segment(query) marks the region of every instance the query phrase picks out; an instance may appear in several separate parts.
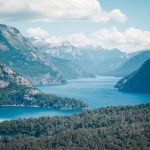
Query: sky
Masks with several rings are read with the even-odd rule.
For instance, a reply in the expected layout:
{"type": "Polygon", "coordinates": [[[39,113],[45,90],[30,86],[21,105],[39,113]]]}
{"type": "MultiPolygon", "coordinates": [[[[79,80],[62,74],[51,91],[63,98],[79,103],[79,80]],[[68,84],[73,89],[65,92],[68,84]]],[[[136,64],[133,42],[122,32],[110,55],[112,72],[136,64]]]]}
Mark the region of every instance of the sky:
{"type": "Polygon", "coordinates": [[[100,46],[109,49],[117,48],[127,52],[132,52],[145,49],[150,49],[150,0],[88,0],[9,0],[9,4],[7,0],[0,0],[0,23],[9,25],[18,28],[25,36],[45,39],[48,43],[57,44],[65,41],[69,41],[72,44],[78,47],[93,46],[93,47],[100,46]]]}

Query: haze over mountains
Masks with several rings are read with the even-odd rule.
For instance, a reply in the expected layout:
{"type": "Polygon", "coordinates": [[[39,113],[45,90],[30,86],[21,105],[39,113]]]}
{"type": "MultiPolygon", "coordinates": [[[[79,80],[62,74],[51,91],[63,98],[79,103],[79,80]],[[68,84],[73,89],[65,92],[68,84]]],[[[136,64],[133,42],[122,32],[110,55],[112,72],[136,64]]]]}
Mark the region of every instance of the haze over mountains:
{"type": "Polygon", "coordinates": [[[104,75],[125,76],[137,70],[146,60],[150,58],[150,51],[148,50],[132,53],[127,53],[117,49],[108,50],[101,47],[76,47],[72,45],[67,41],[60,44],[54,45],[51,44],[42,39],[29,38],[25,38],[16,28],[0,24],[0,61],[10,67],[14,71],[18,74],[29,80],[31,84],[58,84],[65,83],[67,79],[74,79],[81,78],[94,77],[97,75],[104,75]]]}
{"type": "Polygon", "coordinates": [[[34,46],[41,52],[61,59],[65,59],[70,60],[77,64],[83,69],[87,72],[97,75],[109,75],[109,71],[110,72],[113,70],[117,69],[123,65],[124,63],[125,62],[135,55],[137,54],[135,53],[127,53],[117,49],[108,50],[101,47],[76,47],[72,45],[68,42],[67,41],[59,44],[58,45],[54,45],[50,43],[45,40],[40,39],[36,39],[32,38],[33,39],[29,39],[34,46]]]}
{"type": "Polygon", "coordinates": [[[119,76],[126,76],[139,69],[143,64],[143,63],[149,59],[150,59],[150,50],[144,50],[140,52],[139,53],[132,57],[122,65],[122,66],[115,70],[109,73],[112,75],[119,76]]]}
{"type": "Polygon", "coordinates": [[[117,49],[110,50],[104,49],[101,47],[95,47],[97,48],[89,47],[79,48],[72,45],[68,42],[65,42],[61,44],[55,45],[53,45],[49,43],[44,40],[31,39],[31,43],[35,46],[37,47],[37,49],[43,53],[56,57],[60,59],[65,59],[70,60],[76,63],[83,68],[88,72],[95,75],[104,75],[117,76],[126,77],[121,80],[121,82],[120,80],[116,86],[121,91],[129,92],[146,93],[150,93],[150,89],[149,84],[150,86],[149,75],[150,70],[148,67],[148,62],[144,63],[146,61],[150,58],[150,50],[145,50],[132,53],[126,53],[121,51],[117,49]]]}

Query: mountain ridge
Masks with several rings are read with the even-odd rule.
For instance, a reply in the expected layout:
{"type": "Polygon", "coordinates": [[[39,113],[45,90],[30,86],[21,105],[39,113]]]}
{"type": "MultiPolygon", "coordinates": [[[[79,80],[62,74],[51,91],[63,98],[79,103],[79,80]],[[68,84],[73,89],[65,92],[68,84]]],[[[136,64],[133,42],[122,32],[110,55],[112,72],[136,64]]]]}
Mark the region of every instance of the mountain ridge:
{"type": "Polygon", "coordinates": [[[33,38],[28,40],[38,49],[43,52],[44,51],[45,53],[57,58],[70,60],[78,65],[84,70],[89,73],[96,75],[106,75],[111,71],[118,68],[134,54],[129,54],[121,51],[117,49],[108,50],[101,47],[95,47],[97,48],[91,47],[87,47],[79,48],[74,46],[68,42],[67,41],[62,43],[53,45],[53,44],[50,43],[43,39],[35,39],[33,38]]]}
{"type": "Polygon", "coordinates": [[[150,75],[150,59],[148,59],[139,69],[127,76],[122,79],[117,83],[115,87],[119,89],[120,91],[124,92],[139,93],[150,94],[150,77],[149,79],[150,75]]]}
{"type": "Polygon", "coordinates": [[[20,33],[20,31],[13,27],[1,24],[0,27],[0,54],[1,62],[5,64],[11,68],[17,73],[29,80],[32,84],[45,84],[56,83],[60,83],[64,81],[64,79],[61,74],[57,71],[54,65],[49,61],[41,54],[37,52],[35,47],[20,33]]]}
{"type": "Polygon", "coordinates": [[[145,50],[138,52],[138,53],[125,62],[123,65],[115,70],[114,70],[111,72],[110,73],[111,75],[118,76],[126,76],[139,69],[144,62],[150,58],[150,50],[145,50]]]}

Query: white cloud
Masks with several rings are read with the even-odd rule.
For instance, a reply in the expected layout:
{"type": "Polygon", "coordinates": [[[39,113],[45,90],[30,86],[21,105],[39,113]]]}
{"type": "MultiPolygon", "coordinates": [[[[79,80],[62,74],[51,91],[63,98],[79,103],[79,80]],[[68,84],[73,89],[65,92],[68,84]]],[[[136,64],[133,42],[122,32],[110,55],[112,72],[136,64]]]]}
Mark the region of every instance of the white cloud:
{"type": "Polygon", "coordinates": [[[67,36],[65,40],[70,42],[71,43],[76,46],[84,47],[85,45],[88,46],[90,42],[90,38],[89,38],[85,35],[82,33],[77,33],[67,36]]]}
{"type": "Polygon", "coordinates": [[[131,52],[144,49],[150,49],[150,32],[146,31],[143,31],[139,29],[134,28],[130,28],[126,30],[123,32],[117,31],[119,30],[115,27],[114,27],[110,29],[102,29],[98,31],[95,33],[94,34],[92,40],[93,38],[93,45],[100,45],[105,48],[111,49],[114,48],[118,48],[122,50],[131,52]]]}
{"type": "Polygon", "coordinates": [[[127,16],[120,11],[122,10],[116,9],[114,10],[112,10],[110,14],[109,14],[111,19],[122,22],[125,22],[127,20],[127,16]]]}
{"type": "Polygon", "coordinates": [[[48,32],[45,30],[39,27],[35,28],[31,28],[27,29],[27,34],[32,37],[40,38],[44,38],[48,36],[48,32]]]}
{"type": "Polygon", "coordinates": [[[116,27],[113,27],[109,29],[101,29],[90,36],[87,36],[83,33],[77,33],[63,37],[49,37],[47,40],[47,42],[54,44],[63,43],[61,42],[68,41],[72,44],[78,47],[79,47],[94,46],[92,47],[102,46],[103,48],[110,49],[117,48],[124,51],[129,52],[133,52],[138,50],[149,49],[150,49],[150,32],[148,31],[143,31],[139,29],[134,28],[130,28],[122,32],[117,29],[116,27]]]}
{"type": "Polygon", "coordinates": [[[1,19],[16,20],[27,20],[42,21],[63,20],[89,20],[99,22],[107,22],[112,20],[116,21],[123,22],[127,20],[127,16],[120,11],[122,10],[116,9],[109,12],[104,11],[101,6],[99,1],[97,0],[9,0],[9,2],[5,0],[0,0],[0,17],[1,19]]]}

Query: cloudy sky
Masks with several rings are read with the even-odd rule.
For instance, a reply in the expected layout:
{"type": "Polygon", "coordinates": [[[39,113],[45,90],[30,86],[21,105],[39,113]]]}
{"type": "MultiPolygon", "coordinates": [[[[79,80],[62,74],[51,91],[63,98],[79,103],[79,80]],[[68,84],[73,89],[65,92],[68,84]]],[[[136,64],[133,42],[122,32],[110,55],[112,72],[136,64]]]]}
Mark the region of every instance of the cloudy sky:
{"type": "Polygon", "coordinates": [[[74,45],[79,47],[90,46],[101,46],[110,49],[114,48],[118,48],[124,51],[131,52],[144,49],[150,49],[150,21],[149,17],[150,13],[150,0],[85,0],[9,0],[9,4],[7,0],[0,0],[0,23],[9,25],[14,26],[20,30],[23,34],[30,37],[43,38],[47,40],[48,42],[56,44],[64,41],[68,41],[74,45]]]}

